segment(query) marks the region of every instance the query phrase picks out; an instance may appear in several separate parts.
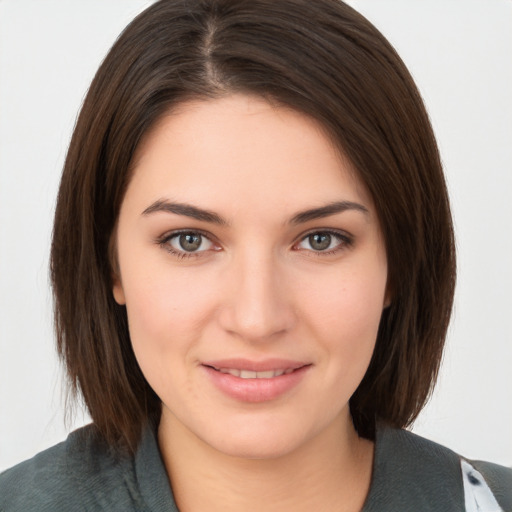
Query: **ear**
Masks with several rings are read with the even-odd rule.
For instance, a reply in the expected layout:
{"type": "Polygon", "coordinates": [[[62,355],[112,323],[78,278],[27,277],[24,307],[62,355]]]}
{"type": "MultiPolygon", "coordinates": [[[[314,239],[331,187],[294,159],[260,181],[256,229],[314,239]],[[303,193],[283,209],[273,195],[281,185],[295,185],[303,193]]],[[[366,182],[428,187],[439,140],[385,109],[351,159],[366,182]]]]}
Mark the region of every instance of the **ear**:
{"type": "Polygon", "coordinates": [[[108,251],[108,255],[110,264],[111,272],[112,291],[115,301],[120,305],[125,305],[126,301],[124,291],[119,273],[119,268],[117,254],[116,240],[117,228],[117,223],[112,233],[109,242],[108,251]]]}
{"type": "Polygon", "coordinates": [[[120,305],[125,305],[126,301],[124,291],[121,280],[117,275],[113,275],[112,278],[113,286],[112,290],[115,301],[120,305]]]}
{"type": "Polygon", "coordinates": [[[386,286],[386,287],[383,304],[383,309],[387,308],[391,305],[392,301],[392,297],[393,295],[391,289],[390,283],[388,282],[386,286]]]}

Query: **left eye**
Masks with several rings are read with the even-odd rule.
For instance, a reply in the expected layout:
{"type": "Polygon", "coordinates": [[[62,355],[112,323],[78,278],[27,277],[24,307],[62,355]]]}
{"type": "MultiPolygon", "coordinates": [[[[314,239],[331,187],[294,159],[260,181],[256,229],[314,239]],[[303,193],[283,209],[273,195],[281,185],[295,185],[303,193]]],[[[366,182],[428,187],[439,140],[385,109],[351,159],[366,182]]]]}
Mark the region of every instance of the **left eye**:
{"type": "Polygon", "coordinates": [[[311,250],[317,252],[326,252],[337,248],[348,242],[342,235],[329,232],[314,232],[303,238],[297,246],[300,249],[311,250]]]}
{"type": "Polygon", "coordinates": [[[181,232],[183,233],[178,233],[169,238],[167,242],[171,247],[171,248],[177,252],[184,253],[182,252],[189,253],[200,252],[208,250],[213,247],[213,243],[205,236],[200,233],[194,232],[181,232]]]}

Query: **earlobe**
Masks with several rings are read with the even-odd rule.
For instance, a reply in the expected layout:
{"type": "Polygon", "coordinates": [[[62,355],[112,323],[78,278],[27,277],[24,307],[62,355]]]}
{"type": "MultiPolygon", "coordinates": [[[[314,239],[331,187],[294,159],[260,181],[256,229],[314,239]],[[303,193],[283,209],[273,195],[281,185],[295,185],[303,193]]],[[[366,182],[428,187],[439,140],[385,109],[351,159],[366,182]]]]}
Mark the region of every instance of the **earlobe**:
{"type": "Polygon", "coordinates": [[[392,294],[391,292],[389,282],[388,285],[386,287],[383,304],[383,310],[388,308],[391,305],[392,301],[392,294]]]}
{"type": "Polygon", "coordinates": [[[123,287],[121,282],[119,278],[114,276],[113,281],[113,288],[112,290],[115,301],[120,305],[125,305],[126,303],[123,287]]]}
{"type": "Polygon", "coordinates": [[[125,305],[126,301],[122,284],[121,280],[119,276],[119,268],[117,256],[116,238],[117,230],[117,224],[110,238],[108,252],[111,269],[112,292],[115,300],[119,305],[125,305]]]}

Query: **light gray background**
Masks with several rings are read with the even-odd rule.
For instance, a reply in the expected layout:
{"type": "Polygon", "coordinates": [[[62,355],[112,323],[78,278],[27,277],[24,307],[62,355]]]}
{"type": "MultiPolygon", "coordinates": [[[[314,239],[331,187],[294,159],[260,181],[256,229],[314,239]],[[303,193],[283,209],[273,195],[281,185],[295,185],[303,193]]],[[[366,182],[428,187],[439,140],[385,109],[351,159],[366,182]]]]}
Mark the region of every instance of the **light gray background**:
{"type": "MultiPolygon", "coordinates": [[[[414,431],[447,445],[466,456],[512,465],[512,200],[512,0],[351,0],[351,4],[376,24],[395,46],[416,79],[427,104],[440,145],[452,199],[457,235],[459,275],[455,309],[439,384],[433,398],[415,425],[414,431]]],[[[53,349],[52,312],[47,273],[52,216],[61,167],[76,115],[92,76],[109,47],[129,20],[151,2],[143,0],[0,0],[0,468],[6,468],[65,438],[67,431],[87,421],[79,406],[76,417],[64,427],[62,376],[53,349]]]]}

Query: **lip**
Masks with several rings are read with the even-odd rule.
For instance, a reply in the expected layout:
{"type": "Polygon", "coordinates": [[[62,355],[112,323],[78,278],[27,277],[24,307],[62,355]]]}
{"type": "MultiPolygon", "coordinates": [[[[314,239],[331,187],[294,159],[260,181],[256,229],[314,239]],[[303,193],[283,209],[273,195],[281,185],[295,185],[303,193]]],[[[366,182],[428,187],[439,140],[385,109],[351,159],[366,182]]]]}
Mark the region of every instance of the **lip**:
{"type": "Polygon", "coordinates": [[[201,362],[205,366],[209,366],[217,369],[224,368],[230,368],[243,370],[260,372],[264,371],[285,370],[295,370],[309,364],[309,363],[285,359],[273,358],[259,361],[255,361],[241,358],[232,358],[228,359],[216,360],[201,362]]]}
{"type": "Polygon", "coordinates": [[[242,402],[256,403],[274,400],[288,393],[299,384],[311,367],[310,363],[281,359],[270,359],[259,361],[236,358],[202,362],[202,367],[216,388],[229,397],[242,402]],[[243,378],[219,371],[226,368],[258,372],[282,370],[289,372],[272,378],[243,378]]]}

